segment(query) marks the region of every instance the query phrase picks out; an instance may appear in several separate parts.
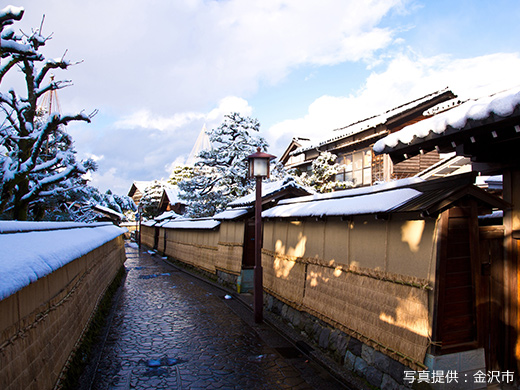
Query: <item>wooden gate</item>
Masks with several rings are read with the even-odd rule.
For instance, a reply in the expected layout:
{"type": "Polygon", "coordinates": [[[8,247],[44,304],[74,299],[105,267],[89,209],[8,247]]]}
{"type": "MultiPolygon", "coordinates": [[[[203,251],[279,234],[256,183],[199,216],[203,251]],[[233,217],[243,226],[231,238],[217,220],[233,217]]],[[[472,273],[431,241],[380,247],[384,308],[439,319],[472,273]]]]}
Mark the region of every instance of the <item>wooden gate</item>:
{"type": "Polygon", "coordinates": [[[245,220],[244,239],[244,244],[242,266],[243,269],[254,268],[255,264],[255,222],[254,218],[245,220]]]}
{"type": "Polygon", "coordinates": [[[485,348],[486,356],[486,366],[487,370],[506,370],[505,356],[507,355],[508,341],[506,337],[505,320],[504,316],[505,312],[504,279],[504,230],[503,226],[487,226],[479,228],[481,269],[480,297],[478,309],[479,311],[479,340],[485,348]]]}

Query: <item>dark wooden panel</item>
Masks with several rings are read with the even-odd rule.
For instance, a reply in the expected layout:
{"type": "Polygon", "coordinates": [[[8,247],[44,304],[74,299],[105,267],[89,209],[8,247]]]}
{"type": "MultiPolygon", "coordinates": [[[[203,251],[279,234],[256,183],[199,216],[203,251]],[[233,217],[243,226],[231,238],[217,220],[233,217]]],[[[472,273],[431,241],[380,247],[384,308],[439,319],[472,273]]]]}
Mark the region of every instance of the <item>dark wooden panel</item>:
{"type": "Polygon", "coordinates": [[[473,327],[473,316],[471,315],[459,316],[448,316],[444,319],[442,328],[441,329],[445,335],[448,334],[465,330],[472,329],[473,327]]]}
{"type": "Polygon", "coordinates": [[[450,346],[459,344],[468,343],[473,341],[475,337],[473,329],[468,327],[468,328],[459,329],[459,330],[451,332],[446,332],[443,338],[442,343],[443,349],[450,346]]]}
{"type": "Polygon", "coordinates": [[[467,286],[471,287],[472,285],[472,277],[471,273],[467,272],[464,272],[460,273],[452,273],[447,275],[446,280],[446,288],[463,287],[467,286]]]}
{"type": "Polygon", "coordinates": [[[447,259],[446,270],[446,274],[453,273],[462,272],[466,272],[470,269],[471,265],[470,257],[468,256],[466,257],[459,258],[453,259],[447,259]]]}
{"type": "Polygon", "coordinates": [[[456,302],[473,301],[473,291],[471,286],[462,286],[464,287],[448,288],[446,290],[446,296],[445,294],[446,303],[456,302]]]}
{"type": "Polygon", "coordinates": [[[470,255],[470,248],[469,243],[459,242],[450,242],[449,244],[448,242],[447,255],[447,259],[452,259],[456,258],[469,257],[470,255]]]}
{"type": "Polygon", "coordinates": [[[461,313],[467,313],[471,312],[472,308],[472,302],[470,301],[460,301],[458,302],[451,302],[446,304],[444,308],[444,312],[443,315],[446,316],[453,316],[458,315],[461,313]]]}
{"type": "Polygon", "coordinates": [[[461,227],[460,227],[449,229],[450,241],[452,241],[464,243],[469,243],[470,237],[469,232],[467,226],[461,225],[461,227]]]}

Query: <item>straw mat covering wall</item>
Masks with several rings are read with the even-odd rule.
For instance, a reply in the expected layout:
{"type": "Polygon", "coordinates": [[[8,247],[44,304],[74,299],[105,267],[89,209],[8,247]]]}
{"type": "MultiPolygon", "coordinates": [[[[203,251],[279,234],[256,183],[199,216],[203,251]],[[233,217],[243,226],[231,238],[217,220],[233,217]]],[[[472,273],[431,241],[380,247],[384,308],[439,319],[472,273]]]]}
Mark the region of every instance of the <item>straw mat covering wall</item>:
{"type": "Polygon", "coordinates": [[[296,257],[283,256],[264,249],[262,252],[263,284],[265,290],[271,293],[297,308],[303,303],[303,298],[305,282],[306,264],[297,261],[296,257]]]}
{"type": "Polygon", "coordinates": [[[243,243],[227,242],[219,242],[215,260],[215,267],[218,269],[231,274],[238,275],[241,273],[242,264],[243,248],[243,243]]]}
{"type": "Polygon", "coordinates": [[[218,232],[210,231],[200,231],[177,230],[169,229],[166,233],[166,247],[165,254],[185,263],[198,267],[212,273],[216,273],[215,264],[215,260],[218,250],[217,242],[218,236],[218,232]]]}
{"type": "Polygon", "coordinates": [[[143,225],[141,225],[141,244],[148,246],[153,248],[154,244],[154,241],[155,227],[151,227],[143,225]]]}
{"type": "Polygon", "coordinates": [[[428,316],[428,294],[427,290],[348,272],[316,265],[308,264],[307,277],[305,287],[304,306],[312,311],[341,324],[346,327],[351,334],[375,341],[391,351],[397,351],[417,362],[422,362],[424,358],[428,344],[429,325],[428,316]]]}
{"type": "Polygon", "coordinates": [[[395,219],[390,221],[360,218],[347,221],[335,220],[269,221],[264,224],[264,247],[263,252],[264,284],[265,290],[299,310],[304,310],[400,361],[414,368],[421,368],[429,342],[430,327],[429,312],[429,292],[432,291],[435,253],[435,221],[411,221],[395,219]]]}
{"type": "Polygon", "coordinates": [[[215,260],[216,262],[215,267],[218,269],[230,274],[239,275],[241,271],[242,267],[244,232],[244,221],[222,221],[219,231],[218,252],[215,260]]]}

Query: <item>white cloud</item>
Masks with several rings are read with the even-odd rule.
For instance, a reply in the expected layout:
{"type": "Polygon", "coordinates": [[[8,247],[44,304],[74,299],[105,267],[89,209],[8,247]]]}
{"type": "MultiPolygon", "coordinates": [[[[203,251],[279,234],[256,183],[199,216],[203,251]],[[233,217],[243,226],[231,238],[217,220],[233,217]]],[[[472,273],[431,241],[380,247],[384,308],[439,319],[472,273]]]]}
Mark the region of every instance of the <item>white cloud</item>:
{"type": "Polygon", "coordinates": [[[189,112],[185,113],[177,113],[170,117],[165,117],[158,115],[154,115],[149,109],[141,109],[128,116],[123,117],[123,119],[116,121],[114,125],[117,128],[136,128],[166,130],[174,130],[182,127],[204,117],[204,115],[200,113],[189,112]]]}
{"type": "Polygon", "coordinates": [[[128,181],[121,177],[121,176],[117,169],[113,167],[101,173],[97,172],[89,173],[88,179],[90,180],[90,184],[97,188],[102,192],[104,192],[109,189],[114,192],[121,195],[127,195],[130,188],[128,181]]]}
{"type": "Polygon", "coordinates": [[[104,159],[104,156],[102,155],[97,155],[90,153],[86,153],[86,158],[92,159],[92,160],[96,162],[100,161],[104,159]]]}
{"type": "Polygon", "coordinates": [[[206,112],[177,113],[170,117],[155,116],[149,111],[139,111],[118,121],[106,130],[99,126],[84,126],[79,129],[73,129],[73,137],[77,140],[78,150],[83,149],[80,154],[80,158],[84,158],[101,156],[104,162],[99,165],[99,170],[91,175],[92,185],[97,187],[104,191],[109,188],[118,193],[126,193],[134,180],[147,180],[168,178],[174,166],[183,164],[194,145],[199,134],[205,124],[208,130],[219,126],[227,113],[236,112],[246,116],[251,115],[252,108],[245,99],[229,96],[221,100],[216,107],[206,112]],[[90,150],[98,150],[97,155],[93,154],[90,150]]]}
{"type": "Polygon", "coordinates": [[[324,0],[320,2],[298,0],[244,1],[238,0],[216,1],[196,0],[174,1],[155,1],[152,6],[143,6],[141,1],[133,0],[108,2],[99,0],[88,1],[72,0],[65,2],[54,0],[44,2],[28,0],[24,4],[27,12],[21,25],[27,30],[40,24],[42,14],[46,14],[44,32],[54,32],[53,39],[47,44],[51,56],[61,55],[65,49],[69,49],[67,57],[75,60],[84,59],[83,63],[69,70],[66,77],[74,80],[74,92],[64,91],[69,101],[80,109],[103,108],[122,113],[141,111],[141,119],[146,120],[148,111],[173,112],[191,112],[229,95],[243,96],[256,91],[261,82],[276,83],[296,67],[303,65],[325,65],[371,57],[375,51],[390,44],[393,38],[392,29],[378,27],[381,19],[393,9],[399,8],[403,0],[377,0],[366,2],[355,0],[324,0]]]}
{"type": "Polygon", "coordinates": [[[219,106],[209,112],[205,117],[206,121],[211,123],[217,121],[218,123],[222,122],[224,115],[234,112],[237,112],[244,116],[250,116],[252,112],[252,108],[249,104],[245,99],[233,96],[229,96],[220,100],[218,105],[219,106]]]}
{"type": "Polygon", "coordinates": [[[315,100],[308,108],[308,112],[304,117],[280,122],[272,126],[268,131],[268,139],[278,147],[278,154],[286,147],[293,136],[308,137],[314,140],[325,139],[335,129],[377,114],[428,94],[448,87],[462,99],[478,97],[520,85],[520,53],[496,53],[496,54],[464,59],[455,59],[450,56],[438,56],[427,58],[409,54],[398,55],[390,61],[384,71],[374,72],[368,77],[364,86],[358,93],[348,96],[323,96],[315,100]]]}
{"type": "Polygon", "coordinates": [[[166,117],[156,114],[147,109],[141,109],[128,116],[126,116],[114,123],[115,128],[122,129],[151,129],[163,131],[174,131],[190,127],[195,123],[205,122],[211,125],[217,125],[221,123],[225,115],[232,112],[236,112],[247,116],[252,114],[252,108],[245,99],[233,96],[229,96],[220,100],[217,107],[206,113],[198,112],[188,112],[176,113],[170,117],[166,117]]]}

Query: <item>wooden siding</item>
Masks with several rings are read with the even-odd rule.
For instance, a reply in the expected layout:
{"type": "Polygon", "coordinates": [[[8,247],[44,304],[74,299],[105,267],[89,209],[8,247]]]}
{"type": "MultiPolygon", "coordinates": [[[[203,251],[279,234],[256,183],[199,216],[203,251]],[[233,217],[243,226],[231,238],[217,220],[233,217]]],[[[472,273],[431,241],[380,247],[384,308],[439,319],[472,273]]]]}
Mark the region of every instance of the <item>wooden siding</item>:
{"type": "Polygon", "coordinates": [[[409,177],[413,176],[434,164],[440,161],[440,157],[438,152],[435,150],[424,154],[420,154],[411,158],[394,165],[393,168],[393,179],[400,179],[409,177]]]}

